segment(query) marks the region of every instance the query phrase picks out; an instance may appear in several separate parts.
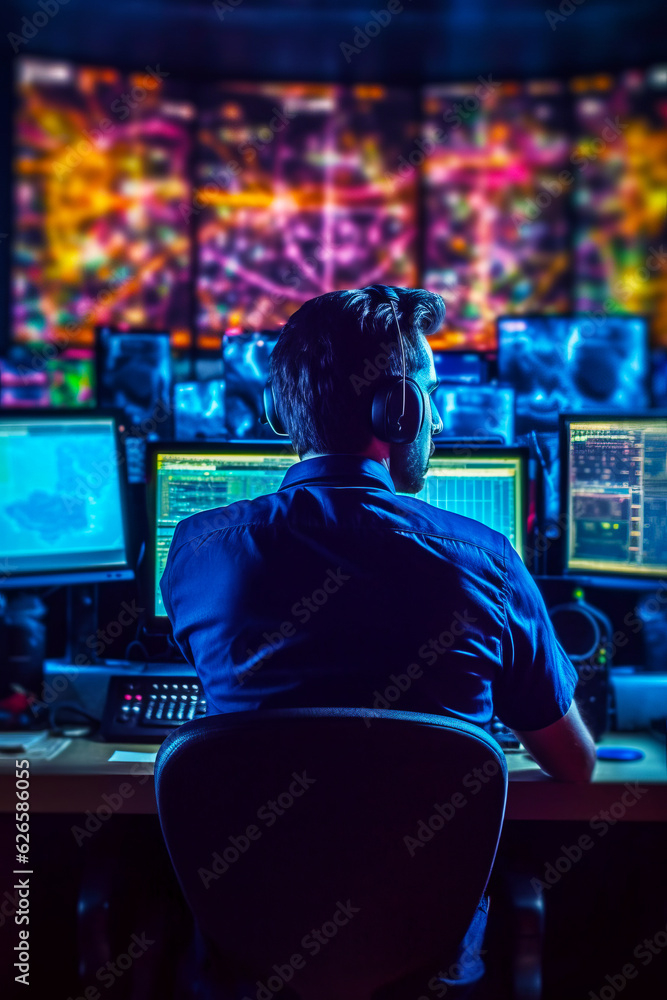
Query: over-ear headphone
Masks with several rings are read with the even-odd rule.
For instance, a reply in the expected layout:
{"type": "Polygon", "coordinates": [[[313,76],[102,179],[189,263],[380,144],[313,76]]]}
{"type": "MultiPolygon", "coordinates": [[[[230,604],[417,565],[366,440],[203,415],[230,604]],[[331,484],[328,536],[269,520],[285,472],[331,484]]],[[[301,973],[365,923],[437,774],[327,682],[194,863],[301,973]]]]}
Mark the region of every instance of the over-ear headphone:
{"type": "MultiPolygon", "coordinates": [[[[403,338],[396,309],[399,296],[395,288],[378,284],[369,286],[365,290],[374,289],[391,307],[397,330],[402,362],[402,376],[382,376],[372,400],[371,417],[373,432],[381,441],[399,444],[409,444],[416,439],[423,425],[426,410],[424,392],[415,380],[406,375],[406,358],[403,338]]],[[[277,435],[289,436],[278,414],[270,380],[264,388],[263,395],[266,422],[277,435]]]]}
{"type": "Polygon", "coordinates": [[[414,441],[422,428],[425,414],[425,405],[424,392],[416,381],[406,376],[406,358],[403,338],[396,309],[399,296],[394,288],[380,284],[368,286],[376,291],[390,304],[397,330],[402,362],[402,376],[383,376],[373,396],[371,414],[373,433],[382,441],[399,444],[408,444],[414,441]]]}
{"type": "Polygon", "coordinates": [[[271,381],[269,380],[264,387],[263,392],[264,415],[262,422],[267,423],[276,435],[283,436],[289,436],[277,412],[271,381]]]}

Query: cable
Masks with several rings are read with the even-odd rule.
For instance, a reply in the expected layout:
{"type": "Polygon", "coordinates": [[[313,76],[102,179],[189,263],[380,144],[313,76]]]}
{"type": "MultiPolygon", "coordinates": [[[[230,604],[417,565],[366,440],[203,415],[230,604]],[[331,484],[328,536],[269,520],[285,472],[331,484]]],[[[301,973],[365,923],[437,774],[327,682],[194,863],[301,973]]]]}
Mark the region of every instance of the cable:
{"type": "Polygon", "coordinates": [[[124,659],[129,660],[129,651],[136,646],[141,650],[143,659],[148,663],[150,656],[146,647],[143,642],[136,638],[130,641],[124,652],[124,659]]]}
{"type": "Polygon", "coordinates": [[[93,716],[77,705],[73,703],[64,702],[52,706],[48,709],[47,716],[49,730],[54,731],[59,731],[75,725],[77,723],[58,723],[57,718],[58,712],[65,710],[81,716],[92,724],[93,730],[97,729],[101,724],[101,720],[93,716]]]}
{"type": "Polygon", "coordinates": [[[405,414],[406,404],[406,361],[405,352],[402,334],[399,323],[394,300],[391,298],[387,298],[391,306],[398,332],[402,363],[402,411],[398,419],[397,424],[400,431],[401,426],[401,421],[405,414]]]}

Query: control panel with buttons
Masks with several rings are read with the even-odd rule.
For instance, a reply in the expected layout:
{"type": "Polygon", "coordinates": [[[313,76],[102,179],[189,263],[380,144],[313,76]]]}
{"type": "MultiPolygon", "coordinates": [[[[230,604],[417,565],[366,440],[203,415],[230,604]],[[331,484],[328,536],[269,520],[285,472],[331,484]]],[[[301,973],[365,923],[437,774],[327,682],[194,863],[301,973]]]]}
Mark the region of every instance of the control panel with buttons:
{"type": "Polygon", "coordinates": [[[112,676],[109,681],[108,694],[100,732],[104,739],[116,742],[159,742],[177,727],[187,721],[205,716],[206,705],[199,680],[193,677],[165,676],[112,676]]]}

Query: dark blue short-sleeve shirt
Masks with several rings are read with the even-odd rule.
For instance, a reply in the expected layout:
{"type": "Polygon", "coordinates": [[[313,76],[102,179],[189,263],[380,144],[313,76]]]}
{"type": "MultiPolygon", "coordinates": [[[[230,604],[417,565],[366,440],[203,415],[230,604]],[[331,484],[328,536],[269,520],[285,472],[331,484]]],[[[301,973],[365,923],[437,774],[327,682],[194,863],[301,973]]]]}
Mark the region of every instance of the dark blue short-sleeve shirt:
{"type": "Polygon", "coordinates": [[[313,706],[381,707],[448,715],[481,725],[497,714],[505,724],[518,731],[540,729],[562,718],[572,702],[577,674],[556,638],[538,589],[507,539],[481,523],[434,507],[411,496],[397,495],[386,467],[370,459],[342,454],[304,460],[289,469],[278,492],[194,515],[178,523],[160,586],[176,642],[201,679],[211,714],[262,708],[313,706]]]}

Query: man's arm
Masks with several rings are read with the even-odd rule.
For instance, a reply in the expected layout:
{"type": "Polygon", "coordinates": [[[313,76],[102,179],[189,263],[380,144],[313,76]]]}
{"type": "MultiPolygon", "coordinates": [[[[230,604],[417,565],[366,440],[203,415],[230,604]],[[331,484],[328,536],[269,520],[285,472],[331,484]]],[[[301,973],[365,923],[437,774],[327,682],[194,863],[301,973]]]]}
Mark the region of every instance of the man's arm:
{"type": "Polygon", "coordinates": [[[504,590],[506,622],[501,645],[502,666],[494,683],[493,695],[496,714],[516,735],[546,773],[560,781],[584,782],[590,780],[596,760],[595,745],[582,720],[574,700],[574,693],[579,679],[576,667],[572,664],[558,640],[541,594],[518,555],[507,543],[506,548],[506,585],[504,590]]]}
{"type": "Polygon", "coordinates": [[[516,731],[516,735],[541,768],[552,777],[560,781],[579,782],[590,781],[596,761],[595,745],[581,717],[574,700],[567,713],[554,723],[541,729],[523,732],[516,731]]]}

